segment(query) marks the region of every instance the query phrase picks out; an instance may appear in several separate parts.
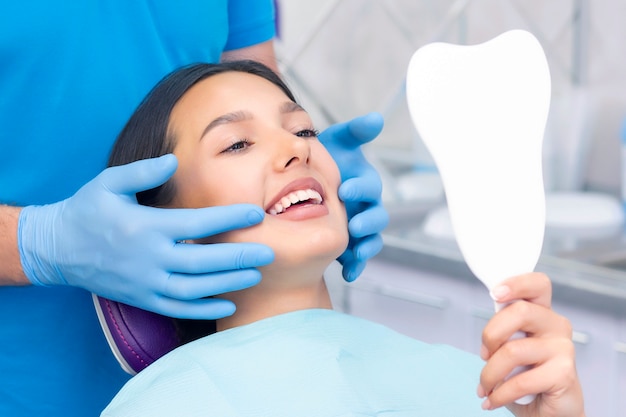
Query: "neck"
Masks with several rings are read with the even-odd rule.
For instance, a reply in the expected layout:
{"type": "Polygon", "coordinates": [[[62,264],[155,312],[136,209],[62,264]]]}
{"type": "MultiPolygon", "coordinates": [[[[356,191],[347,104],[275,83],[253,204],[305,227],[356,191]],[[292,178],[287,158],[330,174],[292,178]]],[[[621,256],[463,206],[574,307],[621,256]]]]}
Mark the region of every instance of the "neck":
{"type": "Polygon", "coordinates": [[[300,272],[294,277],[279,276],[263,273],[263,278],[261,283],[254,287],[226,294],[222,297],[233,301],[237,307],[235,314],[217,321],[217,331],[220,331],[254,322],[269,317],[294,311],[319,308],[326,309],[332,309],[330,296],[322,274],[318,274],[316,279],[308,279],[300,272]]]}

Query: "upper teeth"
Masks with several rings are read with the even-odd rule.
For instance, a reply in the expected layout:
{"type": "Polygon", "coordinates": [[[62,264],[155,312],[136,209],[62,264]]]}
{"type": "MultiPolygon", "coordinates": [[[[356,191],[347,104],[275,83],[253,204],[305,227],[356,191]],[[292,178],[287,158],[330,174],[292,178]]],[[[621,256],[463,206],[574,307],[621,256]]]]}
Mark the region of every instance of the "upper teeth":
{"type": "Polygon", "coordinates": [[[322,201],[321,195],[317,191],[310,189],[300,190],[291,192],[283,197],[270,209],[268,211],[269,214],[274,215],[279,214],[283,212],[292,205],[304,201],[309,201],[313,204],[320,204],[322,201]]]}

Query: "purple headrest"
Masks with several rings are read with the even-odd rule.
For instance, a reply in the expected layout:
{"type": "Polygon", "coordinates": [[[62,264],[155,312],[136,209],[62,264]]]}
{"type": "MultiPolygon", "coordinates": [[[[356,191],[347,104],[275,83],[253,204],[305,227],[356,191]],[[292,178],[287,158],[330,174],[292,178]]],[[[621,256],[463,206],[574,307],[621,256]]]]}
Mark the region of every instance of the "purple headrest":
{"type": "Polygon", "coordinates": [[[111,350],[123,369],[131,375],[136,374],[169,352],[184,344],[213,333],[217,330],[215,320],[192,320],[178,319],[161,315],[107,299],[93,294],[93,299],[99,321],[111,350]]]}
{"type": "Polygon", "coordinates": [[[181,345],[181,338],[174,319],[94,295],[93,298],[100,323],[110,347],[119,363],[125,371],[133,375],[139,372],[162,356],[181,345]]]}

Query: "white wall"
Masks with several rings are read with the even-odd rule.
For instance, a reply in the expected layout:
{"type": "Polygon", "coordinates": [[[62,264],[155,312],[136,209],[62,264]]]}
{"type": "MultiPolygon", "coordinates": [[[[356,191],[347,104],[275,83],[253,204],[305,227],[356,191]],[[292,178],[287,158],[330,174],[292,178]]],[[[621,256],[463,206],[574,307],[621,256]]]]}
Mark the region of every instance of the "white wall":
{"type": "Polygon", "coordinates": [[[481,43],[509,29],[526,29],[535,34],[545,49],[551,69],[553,86],[553,104],[546,136],[546,181],[549,188],[592,188],[619,194],[621,165],[619,149],[619,134],[622,122],[626,117],[626,0],[554,0],[322,0],[280,0],[282,40],[278,42],[279,53],[288,79],[303,103],[323,127],[329,122],[342,121],[369,111],[380,111],[386,118],[386,129],[376,142],[377,154],[391,154],[425,166],[433,163],[417,137],[407,114],[402,84],[409,58],[416,49],[428,42],[439,41],[466,44],[481,43]],[[580,154],[573,156],[574,142],[582,145],[580,154]]]}

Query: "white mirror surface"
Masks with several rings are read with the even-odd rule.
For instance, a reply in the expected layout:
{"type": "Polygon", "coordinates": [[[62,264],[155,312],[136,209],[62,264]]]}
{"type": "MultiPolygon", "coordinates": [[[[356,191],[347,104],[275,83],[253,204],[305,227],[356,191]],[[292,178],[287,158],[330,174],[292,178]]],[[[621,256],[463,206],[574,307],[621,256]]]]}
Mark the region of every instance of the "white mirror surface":
{"type": "Polygon", "coordinates": [[[407,97],[410,114],[417,130],[432,155],[442,178],[455,237],[466,262],[474,274],[490,289],[506,278],[534,270],[542,248],[545,225],[545,201],[542,173],[542,142],[549,109],[551,90],[550,75],[544,51],[534,36],[526,31],[513,30],[484,43],[470,46],[441,43],[428,44],[415,52],[409,64],[407,76],[407,97]]]}

